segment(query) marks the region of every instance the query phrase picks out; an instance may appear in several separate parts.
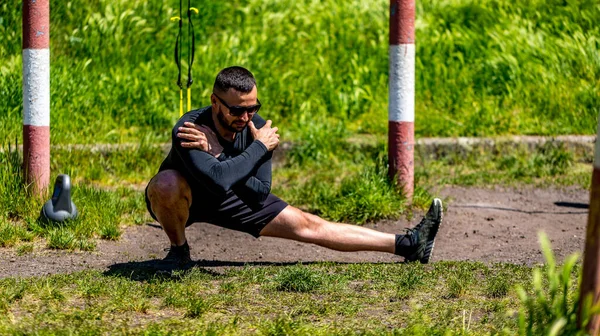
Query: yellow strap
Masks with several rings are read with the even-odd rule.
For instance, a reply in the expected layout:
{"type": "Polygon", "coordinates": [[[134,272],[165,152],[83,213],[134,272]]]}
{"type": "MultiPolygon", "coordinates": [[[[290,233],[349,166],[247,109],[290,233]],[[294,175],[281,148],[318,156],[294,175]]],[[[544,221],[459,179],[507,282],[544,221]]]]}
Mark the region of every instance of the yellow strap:
{"type": "Polygon", "coordinates": [[[191,89],[189,86],[187,89],[187,107],[188,111],[191,111],[192,107],[191,106],[191,89]]]}
{"type": "Polygon", "coordinates": [[[171,17],[170,20],[171,21],[176,22],[174,21],[179,21],[182,19],[178,16],[173,16],[175,17],[171,17]]]}
{"type": "Polygon", "coordinates": [[[180,90],[180,117],[184,116],[183,115],[183,93],[181,88],[180,90]]]}
{"type": "Polygon", "coordinates": [[[194,7],[190,7],[191,12],[192,11],[196,14],[200,13],[199,12],[198,9],[194,7]]]}

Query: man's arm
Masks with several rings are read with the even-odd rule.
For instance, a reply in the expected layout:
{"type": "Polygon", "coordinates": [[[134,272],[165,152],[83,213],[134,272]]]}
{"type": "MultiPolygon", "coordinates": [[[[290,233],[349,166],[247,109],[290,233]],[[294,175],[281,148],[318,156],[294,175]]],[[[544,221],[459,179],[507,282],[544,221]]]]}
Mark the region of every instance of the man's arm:
{"type": "Polygon", "coordinates": [[[268,148],[260,141],[254,141],[244,152],[237,156],[223,161],[217,160],[213,155],[198,149],[192,149],[181,147],[182,139],[177,136],[178,129],[181,125],[177,124],[172,131],[172,137],[173,149],[177,155],[181,158],[186,170],[199,182],[205,185],[212,191],[219,194],[223,194],[232,188],[232,186],[249,176],[254,170],[263,157],[268,153],[268,148]]]}
{"type": "Polygon", "coordinates": [[[249,206],[252,207],[256,205],[261,205],[267,198],[271,191],[272,173],[272,160],[271,162],[272,152],[268,152],[261,160],[255,174],[253,174],[246,179],[239,182],[232,187],[233,192],[245,203],[249,206]]]}

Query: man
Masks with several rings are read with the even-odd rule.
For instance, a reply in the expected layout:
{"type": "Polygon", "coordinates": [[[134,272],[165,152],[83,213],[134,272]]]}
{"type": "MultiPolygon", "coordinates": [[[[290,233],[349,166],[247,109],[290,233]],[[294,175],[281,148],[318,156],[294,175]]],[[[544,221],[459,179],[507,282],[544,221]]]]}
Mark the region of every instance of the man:
{"type": "Polygon", "coordinates": [[[181,266],[191,261],[189,248],[185,235],[185,227],[195,222],[205,222],[248,233],[256,237],[263,236],[279,237],[314,244],[341,251],[378,251],[392,253],[402,256],[408,261],[429,262],[433,250],[435,237],[442,220],[442,202],[435,198],[425,217],[418,225],[404,234],[389,234],[354,225],[330,222],[291,206],[271,193],[271,161],[272,153],[279,143],[278,129],[257,114],[261,106],[254,77],[248,70],[240,67],[231,67],[222,70],[216,77],[210,106],[188,112],[177,122],[172,132],[172,148],[155,176],[151,180],[146,189],[146,201],[150,215],[161,224],[171,243],[171,247],[165,260],[181,266]]]}

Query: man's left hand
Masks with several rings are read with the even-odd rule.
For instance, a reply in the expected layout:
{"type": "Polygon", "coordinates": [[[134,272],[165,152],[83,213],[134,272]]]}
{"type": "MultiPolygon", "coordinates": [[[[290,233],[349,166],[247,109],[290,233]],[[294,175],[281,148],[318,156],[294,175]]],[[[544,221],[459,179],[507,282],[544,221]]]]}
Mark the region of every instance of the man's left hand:
{"type": "Polygon", "coordinates": [[[219,157],[223,150],[223,148],[218,141],[216,134],[208,127],[204,125],[199,125],[189,122],[185,122],[184,127],[180,127],[177,136],[188,141],[180,143],[183,148],[198,149],[207,152],[215,157],[219,157]]]}

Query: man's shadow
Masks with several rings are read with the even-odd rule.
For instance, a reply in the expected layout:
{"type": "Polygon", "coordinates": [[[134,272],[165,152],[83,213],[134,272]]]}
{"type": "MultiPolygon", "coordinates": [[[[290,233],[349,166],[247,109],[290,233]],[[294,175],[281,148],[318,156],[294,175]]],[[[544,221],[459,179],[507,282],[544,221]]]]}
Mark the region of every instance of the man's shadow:
{"type": "Polygon", "coordinates": [[[176,280],[181,278],[187,274],[194,271],[217,277],[223,276],[223,273],[211,269],[211,268],[226,267],[261,266],[288,266],[301,264],[306,265],[314,264],[319,262],[262,262],[258,261],[244,262],[229,261],[209,260],[197,260],[182,266],[176,266],[159,259],[152,259],[143,261],[134,261],[110,265],[103,275],[107,276],[122,277],[138,281],[146,281],[158,277],[172,278],[176,280]]]}
{"type": "MultiPolygon", "coordinates": [[[[278,266],[307,265],[328,263],[332,262],[314,261],[282,262],[254,261],[245,262],[213,260],[205,260],[201,259],[187,264],[184,266],[175,266],[160,259],[152,259],[143,261],[133,262],[117,263],[109,266],[103,274],[105,276],[121,277],[137,281],[145,281],[158,278],[165,278],[177,281],[181,279],[186,275],[192,272],[198,272],[215,277],[220,277],[224,276],[224,271],[219,272],[210,268],[229,267],[258,266],[278,266]]],[[[352,262],[333,262],[335,265],[351,264],[355,264],[352,262]]],[[[390,264],[396,262],[376,262],[368,264],[390,264]]]]}

